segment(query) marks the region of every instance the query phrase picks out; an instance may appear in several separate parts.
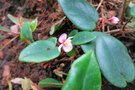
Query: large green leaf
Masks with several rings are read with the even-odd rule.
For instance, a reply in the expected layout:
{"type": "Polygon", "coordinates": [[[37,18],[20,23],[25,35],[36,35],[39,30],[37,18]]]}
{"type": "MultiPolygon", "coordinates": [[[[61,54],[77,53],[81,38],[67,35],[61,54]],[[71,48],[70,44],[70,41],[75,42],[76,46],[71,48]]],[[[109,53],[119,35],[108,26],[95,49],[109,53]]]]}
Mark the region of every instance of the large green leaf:
{"type": "Polygon", "coordinates": [[[48,87],[49,88],[54,87],[59,88],[63,86],[62,82],[59,81],[55,79],[51,78],[47,78],[43,80],[41,80],[38,84],[39,86],[43,88],[47,88],[48,87]]]}
{"type": "Polygon", "coordinates": [[[20,37],[22,41],[30,40],[31,42],[35,41],[33,40],[32,31],[31,30],[28,22],[24,22],[24,23],[21,29],[20,37]]]}
{"type": "Polygon", "coordinates": [[[94,54],[94,52],[90,51],[89,52],[85,54],[79,58],[73,63],[70,72],[69,70],[69,74],[63,87],[62,90],[101,90],[101,76],[98,64],[96,58],[94,54]]]}
{"type": "Polygon", "coordinates": [[[109,35],[108,35],[101,33],[96,33],[98,32],[94,33],[97,34],[96,45],[96,54],[99,64],[104,76],[105,76],[108,81],[109,81],[114,85],[118,87],[125,87],[127,84],[127,82],[132,82],[135,78],[135,68],[132,60],[128,53],[128,52],[125,46],[119,41],[115,38],[109,35]]]}
{"type": "Polygon", "coordinates": [[[46,39],[54,43],[55,46],[57,43],[57,38],[56,37],[53,37],[46,39]]]}
{"type": "Polygon", "coordinates": [[[78,45],[87,43],[91,41],[97,37],[90,32],[84,31],[82,32],[80,32],[76,34],[73,38],[72,42],[74,45],[78,45]]]}
{"type": "Polygon", "coordinates": [[[40,40],[38,41],[37,41],[31,44],[24,49],[21,53],[19,57],[19,60],[25,62],[33,62],[37,63],[44,62],[51,60],[59,56],[60,54],[59,49],[58,51],[58,47],[54,46],[56,45],[53,41],[47,40],[40,40]]]}
{"type": "Polygon", "coordinates": [[[85,0],[58,0],[63,10],[66,15],[71,21],[72,23],[76,25],[79,29],[84,30],[92,30],[96,28],[96,24],[95,23],[98,19],[98,14],[95,8],[85,0]]]}
{"type": "Polygon", "coordinates": [[[95,44],[91,42],[86,44],[81,45],[82,50],[86,53],[87,52],[91,50],[94,50],[95,48],[95,44]]]}

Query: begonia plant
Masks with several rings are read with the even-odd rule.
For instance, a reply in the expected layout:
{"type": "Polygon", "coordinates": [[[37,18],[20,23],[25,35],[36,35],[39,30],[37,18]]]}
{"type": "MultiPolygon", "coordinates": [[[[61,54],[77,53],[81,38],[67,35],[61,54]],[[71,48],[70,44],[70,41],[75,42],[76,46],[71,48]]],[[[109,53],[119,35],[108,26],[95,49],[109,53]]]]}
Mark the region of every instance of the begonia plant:
{"type": "MultiPolygon", "coordinates": [[[[74,61],[69,72],[65,82],[61,90],[101,90],[102,81],[101,74],[113,85],[117,87],[122,88],[126,87],[128,83],[131,83],[135,78],[135,67],[131,57],[130,56],[126,47],[116,38],[103,32],[98,32],[94,31],[96,28],[96,23],[98,20],[104,25],[105,25],[107,20],[108,23],[115,24],[115,25],[119,23],[119,21],[118,17],[114,16],[108,19],[104,19],[102,16],[99,20],[99,16],[96,10],[88,1],[84,0],[58,0],[59,3],[68,19],[78,28],[78,31],[75,31],[70,33],[71,37],[69,36],[65,33],[61,34],[60,37],[55,37],[49,38],[46,40],[39,40],[34,42],[29,45],[20,53],[19,60],[25,62],[39,63],[43,62],[47,62],[54,59],[61,55],[61,53],[66,53],[70,52],[74,48],[78,49],[77,46],[81,46],[81,48],[84,52],[84,54],[74,61]]],[[[43,81],[39,82],[39,86],[45,86],[46,82],[46,80],[41,80],[43,81]]],[[[27,23],[26,22],[24,27],[28,27],[27,23]]],[[[135,14],[131,13],[132,17],[135,14]]],[[[135,9],[131,9],[132,12],[135,9]]]]}

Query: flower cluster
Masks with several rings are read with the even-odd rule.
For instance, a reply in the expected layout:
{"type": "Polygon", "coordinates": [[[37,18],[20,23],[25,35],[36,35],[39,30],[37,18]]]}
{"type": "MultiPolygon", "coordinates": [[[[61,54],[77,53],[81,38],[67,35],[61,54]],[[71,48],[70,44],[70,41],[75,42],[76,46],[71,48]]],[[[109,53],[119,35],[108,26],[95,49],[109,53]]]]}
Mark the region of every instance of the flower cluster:
{"type": "Polygon", "coordinates": [[[102,25],[103,28],[106,24],[107,23],[114,24],[118,24],[119,20],[119,18],[114,16],[108,19],[103,18],[99,18],[99,21],[101,21],[102,25]]]}

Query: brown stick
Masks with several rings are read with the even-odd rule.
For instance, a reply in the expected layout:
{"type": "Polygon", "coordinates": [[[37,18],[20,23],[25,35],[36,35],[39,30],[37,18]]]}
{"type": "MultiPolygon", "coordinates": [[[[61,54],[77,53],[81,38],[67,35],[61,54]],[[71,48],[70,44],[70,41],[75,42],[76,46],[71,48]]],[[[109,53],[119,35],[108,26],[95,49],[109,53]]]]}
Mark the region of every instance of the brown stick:
{"type": "Polygon", "coordinates": [[[123,5],[122,14],[120,19],[120,23],[123,24],[123,22],[122,22],[125,14],[126,6],[126,0],[123,1],[123,5]]]}
{"type": "Polygon", "coordinates": [[[101,0],[97,8],[95,9],[98,10],[102,4],[104,0],[101,0]]]}
{"type": "MultiPolygon", "coordinates": [[[[109,34],[116,33],[122,31],[122,29],[115,29],[117,30],[113,30],[105,32],[105,33],[109,34]]],[[[130,33],[135,32],[135,29],[125,29],[124,33],[130,33]]]]}
{"type": "Polygon", "coordinates": [[[2,50],[13,41],[20,35],[18,35],[12,39],[5,45],[1,48],[0,47],[0,52],[2,50]]]}

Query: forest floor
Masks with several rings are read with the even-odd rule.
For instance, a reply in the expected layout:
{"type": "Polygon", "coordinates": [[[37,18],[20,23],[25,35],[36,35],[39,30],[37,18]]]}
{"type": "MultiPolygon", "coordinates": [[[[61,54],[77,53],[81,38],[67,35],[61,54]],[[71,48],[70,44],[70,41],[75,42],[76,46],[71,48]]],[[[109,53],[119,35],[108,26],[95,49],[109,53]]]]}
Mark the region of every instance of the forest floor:
{"type": "MultiPolygon", "coordinates": [[[[81,51],[80,50],[79,54],[70,58],[65,54],[64,54],[57,58],[52,61],[50,65],[47,64],[49,63],[41,63],[37,64],[33,63],[27,63],[21,62],[17,59],[22,49],[26,47],[28,43],[23,42],[17,37],[13,35],[6,32],[0,31],[0,35],[4,35],[5,37],[1,39],[0,40],[0,90],[9,90],[8,87],[7,83],[3,76],[3,73],[5,69],[5,67],[9,67],[10,77],[11,78],[15,78],[19,77],[23,78],[26,77],[31,79],[34,83],[38,83],[41,80],[45,78],[49,77],[57,79],[61,81],[62,79],[54,73],[54,70],[58,68],[61,64],[62,64],[66,65],[63,67],[63,72],[68,73],[68,72],[73,61],[74,60],[83,52],[81,51]]],[[[14,25],[7,17],[8,13],[17,17],[21,16],[29,19],[33,19],[37,17],[38,17],[38,26],[36,30],[33,35],[34,35],[34,40],[44,40],[50,37],[49,32],[52,25],[55,21],[59,20],[64,17],[64,14],[60,6],[57,1],[58,0],[0,0],[0,26],[3,26],[9,28],[13,25],[14,25]]],[[[126,16],[122,16],[122,12],[120,12],[123,8],[123,0],[103,0],[103,2],[100,2],[100,0],[87,0],[91,3],[97,8],[99,5],[98,11],[101,17],[104,13],[109,17],[114,16],[118,16],[119,18],[124,19],[125,17],[126,16]],[[101,7],[98,3],[102,3],[101,7]]],[[[133,59],[135,62],[135,36],[135,32],[122,34],[122,33],[116,30],[121,29],[122,29],[122,24],[119,24],[114,27],[109,27],[110,32],[104,31],[116,37],[124,43],[133,59]]],[[[135,83],[129,84],[126,88],[122,89],[112,86],[109,82],[104,79],[103,78],[102,86],[102,90],[135,90],[135,83]]],[[[60,31],[53,35],[57,37],[64,32],[71,32],[69,31],[75,28],[75,26],[66,18],[64,21],[64,25],[61,29],[60,31]]],[[[20,85],[14,84],[12,84],[14,89],[12,90],[22,90],[20,85]]],[[[55,89],[43,89],[46,90],[57,90],[55,89]]],[[[64,76],[65,80],[66,76],[64,76]]]]}

